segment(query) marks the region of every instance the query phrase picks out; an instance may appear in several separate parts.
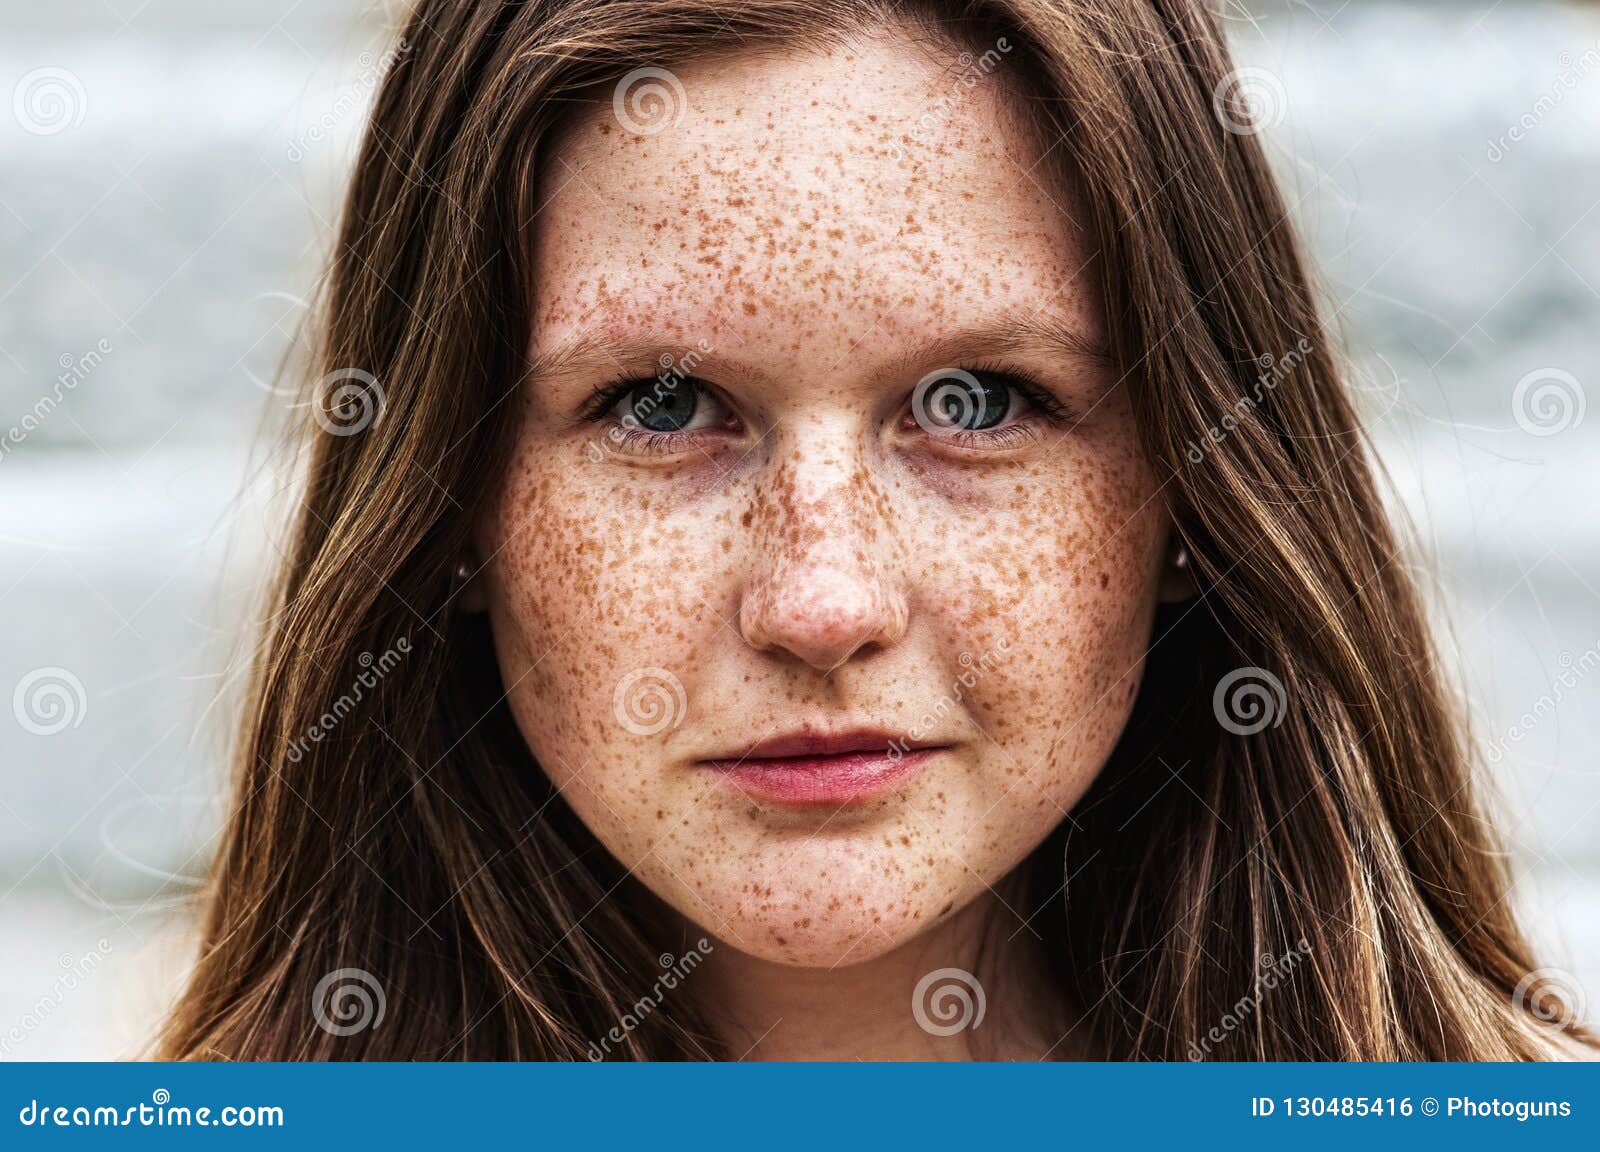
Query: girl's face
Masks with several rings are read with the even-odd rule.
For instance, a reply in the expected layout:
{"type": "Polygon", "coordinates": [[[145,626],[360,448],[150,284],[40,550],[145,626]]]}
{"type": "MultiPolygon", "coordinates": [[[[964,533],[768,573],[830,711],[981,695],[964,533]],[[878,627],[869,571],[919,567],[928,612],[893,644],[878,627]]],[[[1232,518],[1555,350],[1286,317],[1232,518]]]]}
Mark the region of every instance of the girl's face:
{"type": "Polygon", "coordinates": [[[533,753],[580,817],[633,875],[702,928],[755,957],[820,967],[866,960],[922,933],[1001,881],[1069,812],[1111,753],[1134,700],[1162,572],[1167,517],[1138,446],[1127,396],[1100,355],[1105,319],[1090,276],[1093,248],[1039,155],[1009,118],[1006,53],[940,55],[895,33],[847,48],[695,62],[626,87],[578,120],[545,157],[537,217],[532,379],[513,463],[478,530],[488,604],[509,703],[533,753]]]}

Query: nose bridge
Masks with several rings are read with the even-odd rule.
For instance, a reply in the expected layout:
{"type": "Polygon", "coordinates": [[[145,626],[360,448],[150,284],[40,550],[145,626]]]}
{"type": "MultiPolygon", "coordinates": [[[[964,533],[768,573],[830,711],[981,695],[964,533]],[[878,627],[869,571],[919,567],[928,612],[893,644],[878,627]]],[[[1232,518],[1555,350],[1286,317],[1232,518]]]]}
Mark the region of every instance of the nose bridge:
{"type": "Polygon", "coordinates": [[[776,538],[771,543],[790,556],[848,548],[861,537],[876,538],[881,528],[862,512],[876,486],[858,448],[836,432],[809,437],[801,431],[774,462],[774,470],[759,527],[776,538]]]}
{"type": "Polygon", "coordinates": [[[890,645],[904,633],[907,609],[897,573],[895,540],[886,494],[874,479],[863,448],[838,431],[800,429],[788,436],[773,457],[771,477],[758,488],[750,515],[752,566],[739,617],[746,640],[760,650],[782,649],[825,671],[843,663],[867,644],[890,645]]]}

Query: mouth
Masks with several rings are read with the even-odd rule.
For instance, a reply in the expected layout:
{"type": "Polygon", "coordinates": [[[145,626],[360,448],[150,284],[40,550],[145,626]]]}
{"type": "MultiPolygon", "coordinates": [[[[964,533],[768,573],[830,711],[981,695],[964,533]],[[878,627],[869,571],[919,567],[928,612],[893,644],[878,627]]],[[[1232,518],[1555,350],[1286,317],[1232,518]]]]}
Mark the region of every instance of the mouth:
{"type": "Polygon", "coordinates": [[[891,794],[910,782],[950,746],[916,742],[876,729],[858,729],[829,735],[810,730],[763,740],[736,757],[701,761],[701,766],[717,773],[750,798],[795,806],[837,806],[864,802],[891,794]]]}

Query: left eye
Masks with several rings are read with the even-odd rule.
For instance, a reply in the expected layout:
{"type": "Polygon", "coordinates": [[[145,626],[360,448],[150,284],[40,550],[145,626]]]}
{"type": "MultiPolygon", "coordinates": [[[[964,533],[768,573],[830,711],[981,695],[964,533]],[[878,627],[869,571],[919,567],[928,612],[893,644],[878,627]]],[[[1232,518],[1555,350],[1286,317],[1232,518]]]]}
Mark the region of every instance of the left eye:
{"type": "Polygon", "coordinates": [[[677,432],[715,426],[719,419],[717,411],[719,405],[710,392],[703,389],[699,381],[692,377],[679,377],[668,380],[648,379],[635,382],[620,395],[610,414],[625,424],[633,424],[653,432],[677,432]]]}
{"type": "Polygon", "coordinates": [[[939,434],[988,430],[1000,425],[1022,398],[1004,378],[994,373],[976,373],[961,369],[945,369],[925,376],[915,388],[912,397],[912,416],[925,431],[939,434]]]}

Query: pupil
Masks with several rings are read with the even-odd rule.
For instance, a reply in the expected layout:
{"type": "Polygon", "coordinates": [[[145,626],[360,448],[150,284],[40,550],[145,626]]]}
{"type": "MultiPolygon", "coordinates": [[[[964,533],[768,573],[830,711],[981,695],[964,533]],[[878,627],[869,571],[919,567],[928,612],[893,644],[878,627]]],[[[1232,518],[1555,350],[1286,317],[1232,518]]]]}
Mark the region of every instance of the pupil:
{"type": "Polygon", "coordinates": [[[688,425],[694,416],[698,400],[698,387],[691,378],[683,377],[664,383],[658,380],[643,382],[637,386],[631,400],[632,413],[642,426],[651,430],[667,432],[680,430],[688,425]]]}
{"type": "Polygon", "coordinates": [[[981,430],[994,427],[1002,421],[1009,409],[1009,388],[1004,382],[996,380],[978,381],[976,387],[964,380],[952,380],[940,387],[934,399],[938,415],[954,430],[981,430]]]}

